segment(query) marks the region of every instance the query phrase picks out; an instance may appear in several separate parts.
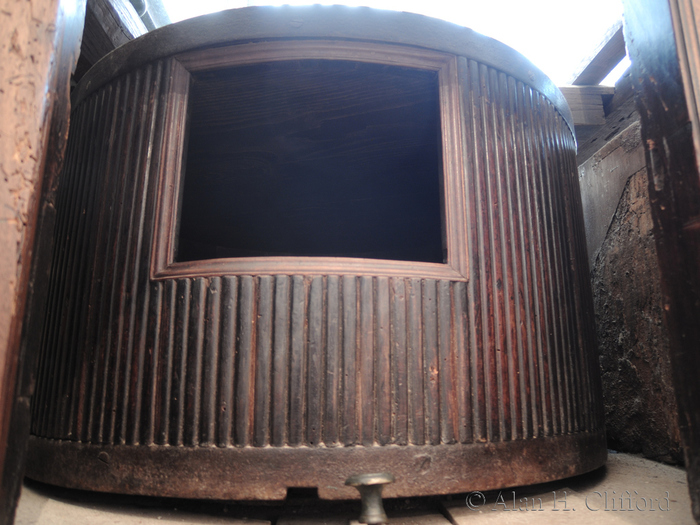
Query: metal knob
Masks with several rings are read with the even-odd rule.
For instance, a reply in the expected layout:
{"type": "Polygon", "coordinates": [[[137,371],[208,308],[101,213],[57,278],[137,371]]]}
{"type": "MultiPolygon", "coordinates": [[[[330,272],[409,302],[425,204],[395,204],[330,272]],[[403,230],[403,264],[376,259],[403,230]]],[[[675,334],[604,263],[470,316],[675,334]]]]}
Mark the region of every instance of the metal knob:
{"type": "Polygon", "coordinates": [[[360,492],[362,508],[358,522],[371,525],[380,525],[385,524],[389,521],[383,508],[382,499],[382,490],[384,485],[395,481],[394,476],[390,473],[377,473],[375,474],[360,474],[354,475],[347,479],[345,484],[356,488],[360,492]]]}

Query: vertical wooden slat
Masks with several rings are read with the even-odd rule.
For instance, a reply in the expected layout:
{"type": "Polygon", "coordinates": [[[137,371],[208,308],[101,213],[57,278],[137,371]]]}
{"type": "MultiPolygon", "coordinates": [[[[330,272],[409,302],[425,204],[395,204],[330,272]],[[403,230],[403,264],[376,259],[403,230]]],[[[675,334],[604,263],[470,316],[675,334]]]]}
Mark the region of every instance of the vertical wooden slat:
{"type": "Polygon", "coordinates": [[[548,358],[549,340],[549,316],[546,308],[547,298],[545,275],[547,271],[544,260],[546,253],[543,240],[543,218],[541,204],[538,198],[539,191],[537,184],[541,168],[541,158],[539,152],[536,130],[536,95],[530,88],[526,88],[525,111],[527,117],[526,130],[527,149],[530,153],[531,169],[525,179],[528,183],[528,197],[532,211],[533,233],[532,243],[533,269],[535,273],[535,285],[532,290],[537,293],[536,313],[537,325],[537,339],[538,375],[540,398],[542,428],[541,435],[548,436],[553,433],[552,412],[553,403],[549,384],[549,363],[548,358]]]}
{"type": "Polygon", "coordinates": [[[217,408],[218,416],[217,444],[220,448],[232,445],[233,441],[233,423],[235,414],[234,395],[234,380],[237,376],[235,365],[236,343],[238,312],[238,279],[234,277],[222,277],[221,282],[221,314],[219,364],[219,387],[217,408]]]}
{"type": "MultiPolygon", "coordinates": [[[[172,86],[178,82],[177,75],[172,75],[175,61],[170,60],[157,64],[158,70],[151,104],[154,110],[152,113],[153,131],[144,169],[146,176],[141,212],[142,218],[142,246],[140,258],[139,285],[141,289],[149,286],[149,310],[143,327],[140,348],[144,362],[143,369],[144,385],[139,394],[143,396],[141,413],[137,416],[142,421],[139,439],[142,444],[153,445],[156,441],[159,410],[162,404],[159,395],[159,388],[162,382],[162,351],[160,345],[164,283],[159,281],[150,281],[147,270],[151,259],[150,248],[154,243],[155,231],[155,217],[160,179],[160,152],[167,148],[168,139],[170,131],[168,116],[173,107],[171,93],[178,90],[172,86]]],[[[110,182],[119,178],[112,175],[105,177],[110,182]]]]}
{"type": "MultiPolygon", "coordinates": [[[[108,420],[107,396],[109,391],[108,382],[109,373],[114,354],[113,339],[111,332],[112,314],[114,306],[112,295],[115,289],[114,269],[112,264],[104,264],[100,270],[103,290],[102,296],[96,298],[96,304],[99,304],[99,314],[96,323],[96,330],[95,347],[101,349],[100,358],[102,365],[97,381],[101,386],[96,394],[99,405],[92,431],[97,442],[102,442],[105,437],[108,420]]],[[[115,181],[111,189],[108,202],[104,209],[110,210],[107,226],[104,261],[112,261],[117,252],[118,228],[119,221],[122,213],[121,201],[128,181],[121,177],[114,177],[115,181]]],[[[128,138],[132,123],[132,119],[122,119],[119,123],[115,118],[116,134],[110,153],[108,165],[116,172],[121,168],[123,160],[121,152],[122,145],[128,138]]],[[[113,94],[117,99],[115,111],[124,106],[130,95],[131,87],[130,78],[115,83],[113,94]]]]}
{"type": "Polygon", "coordinates": [[[100,241],[95,260],[95,279],[97,286],[90,302],[97,306],[91,320],[94,325],[94,333],[89,334],[90,340],[87,344],[91,345],[97,353],[93,373],[94,392],[90,399],[88,421],[90,440],[102,441],[106,415],[107,373],[111,359],[111,345],[107,344],[109,337],[106,329],[111,321],[110,315],[112,304],[111,295],[113,279],[112,257],[115,250],[116,225],[121,210],[119,197],[126,182],[123,177],[117,176],[122,162],[121,148],[126,138],[129,119],[116,119],[128,93],[126,80],[116,81],[111,94],[115,101],[113,120],[113,132],[110,138],[110,150],[107,158],[105,174],[107,178],[105,190],[105,201],[102,207],[104,219],[104,231],[98,231],[100,241]]]}
{"type": "Polygon", "coordinates": [[[453,340],[454,329],[453,324],[453,311],[451,285],[450,281],[441,281],[438,283],[437,298],[438,344],[437,360],[439,387],[440,443],[455,443],[459,434],[457,411],[458,399],[462,392],[456,388],[459,383],[457,377],[461,372],[459,366],[458,349],[453,340]]]}
{"type": "Polygon", "coordinates": [[[291,312],[290,303],[290,277],[279,275],[275,279],[274,318],[272,376],[272,394],[271,445],[276,446],[284,446],[287,442],[287,430],[289,410],[289,373],[290,351],[289,353],[291,312]]]}
{"type": "MultiPolygon", "coordinates": [[[[578,308],[576,317],[579,328],[581,350],[578,356],[579,377],[580,399],[580,428],[595,429],[600,422],[598,410],[601,405],[596,398],[601,390],[599,382],[592,379],[599,378],[597,354],[596,349],[594,321],[590,275],[587,260],[587,251],[584,231],[581,195],[578,176],[578,170],[574,160],[569,160],[572,165],[570,178],[571,182],[570,188],[572,204],[572,215],[573,227],[577,240],[576,245],[577,251],[575,264],[578,287],[576,304],[578,308]]],[[[567,143],[569,151],[575,151],[575,145],[572,138],[568,138],[567,143]]]]}
{"type": "Polygon", "coordinates": [[[522,352],[521,345],[518,336],[520,297],[516,290],[517,260],[514,244],[516,235],[514,228],[513,214],[517,207],[512,198],[511,192],[514,170],[512,159],[513,155],[513,146],[508,119],[510,115],[508,77],[503,73],[498,73],[499,105],[498,115],[500,171],[498,183],[502,213],[500,219],[502,254],[502,283],[503,291],[506,351],[504,356],[503,371],[505,377],[503,390],[507,391],[508,403],[504,409],[507,419],[505,423],[507,439],[517,439],[521,433],[521,422],[520,403],[521,393],[518,382],[519,376],[519,356],[522,352]]]}
{"type": "Polygon", "coordinates": [[[305,442],[315,446],[321,442],[322,424],[322,411],[324,404],[324,338],[323,330],[324,318],[324,279],[320,277],[315,277],[311,280],[309,292],[309,302],[307,314],[308,324],[308,345],[306,350],[307,372],[306,378],[307,390],[307,425],[305,442]]]}
{"type": "Polygon", "coordinates": [[[206,310],[205,317],[203,359],[202,374],[203,379],[202,388],[202,399],[201,404],[202,412],[200,443],[204,445],[213,445],[216,441],[216,427],[217,420],[220,416],[217,409],[217,404],[220,374],[218,369],[220,349],[220,332],[222,325],[221,314],[221,277],[209,278],[206,294],[206,310]]]}
{"type": "MultiPolygon", "coordinates": [[[[77,321],[77,317],[68,315],[69,309],[78,308],[76,294],[76,279],[82,276],[76,273],[80,267],[75,258],[80,257],[82,235],[76,234],[76,230],[84,231],[85,225],[72,214],[61,224],[57,236],[59,240],[56,245],[60,250],[58,269],[55,276],[58,292],[54,298],[54,307],[58,309],[60,318],[55,320],[49,338],[55,346],[53,359],[48,364],[50,371],[45,375],[49,386],[44,401],[49,407],[44,423],[48,431],[65,438],[63,426],[66,421],[64,405],[68,398],[65,392],[66,375],[69,370],[68,365],[75,357],[68,338],[77,321]]],[[[66,188],[65,199],[67,207],[76,207],[83,211],[85,205],[83,201],[88,191],[90,178],[89,174],[99,147],[90,150],[85,143],[85,163],[77,168],[72,188],[66,188]]],[[[101,122],[100,113],[106,95],[104,93],[93,98],[88,115],[88,129],[99,138],[101,137],[99,126],[101,122]]]]}
{"type": "Polygon", "coordinates": [[[173,383],[175,351],[175,337],[177,302],[177,282],[169,281],[164,284],[165,289],[163,297],[160,332],[160,340],[162,344],[160,355],[161,356],[158,375],[160,379],[159,384],[158,421],[157,419],[156,443],[160,445],[170,444],[171,426],[171,404],[173,383]]]}
{"type": "Polygon", "coordinates": [[[436,281],[431,279],[423,280],[422,295],[423,343],[422,341],[423,355],[424,393],[424,410],[426,421],[426,443],[435,445],[440,443],[440,409],[439,388],[440,374],[438,360],[437,285],[436,281]]]}
{"type": "Polygon", "coordinates": [[[190,279],[179,280],[176,292],[176,306],[174,326],[174,363],[171,396],[170,445],[181,446],[184,442],[184,437],[186,390],[187,358],[190,321],[190,303],[191,283],[190,279]]]}
{"type": "MultiPolygon", "coordinates": [[[[134,400],[132,396],[132,382],[138,380],[138,373],[135,366],[138,359],[136,344],[137,332],[137,322],[142,303],[139,297],[138,282],[138,258],[141,245],[140,231],[141,223],[140,213],[145,175],[131,181],[127,198],[122,204],[125,208],[125,214],[120,233],[125,250],[120,265],[121,269],[120,298],[118,321],[120,325],[119,350],[120,355],[119,372],[116,376],[120,392],[116,401],[115,439],[118,444],[126,443],[130,440],[129,421],[134,400]]],[[[153,127],[152,111],[153,107],[150,89],[154,67],[150,66],[143,69],[139,84],[138,96],[134,100],[137,121],[131,154],[126,165],[129,172],[143,173],[144,164],[148,162],[147,158],[153,127]]]]}
{"type": "Polygon", "coordinates": [[[489,68],[482,64],[479,68],[479,82],[481,93],[480,102],[483,134],[478,136],[479,146],[483,152],[483,171],[479,173],[477,179],[481,184],[481,205],[482,233],[480,251],[483,275],[481,280],[482,310],[484,328],[482,346],[484,369],[484,386],[486,401],[486,424],[487,440],[495,441],[499,440],[501,423],[499,399],[500,392],[498,358],[501,347],[498,330],[500,325],[497,310],[493,303],[497,300],[496,291],[497,270],[496,265],[498,258],[494,256],[495,242],[492,178],[495,170],[495,160],[492,114],[493,96],[490,91],[489,68]],[[496,352],[491,351],[495,345],[496,352]]]}
{"type": "Polygon", "coordinates": [[[463,95],[466,127],[466,140],[465,147],[468,153],[463,157],[467,160],[466,175],[468,180],[466,201],[468,222],[467,239],[469,254],[468,306],[469,310],[469,342],[471,370],[471,405],[473,437],[474,441],[483,441],[487,439],[487,398],[484,368],[483,339],[485,307],[482,303],[483,290],[482,283],[485,277],[482,273],[482,249],[484,241],[482,227],[481,171],[484,163],[483,152],[479,139],[483,135],[480,100],[481,92],[479,78],[479,64],[475,61],[471,60],[464,64],[464,85],[466,91],[463,95]]]}
{"type": "Polygon", "coordinates": [[[556,114],[552,111],[548,118],[547,130],[550,137],[549,141],[553,160],[553,170],[550,182],[552,186],[557,209],[556,221],[559,240],[559,262],[560,284],[562,300],[562,314],[560,323],[563,331],[563,343],[561,349],[562,377],[560,379],[564,386],[565,414],[563,433],[573,433],[576,406],[574,401],[575,393],[575,383],[573,377],[573,369],[571,361],[572,349],[578,347],[578,340],[574,317],[576,311],[572,287],[576,278],[571,272],[571,244],[573,240],[568,231],[567,217],[572,214],[567,192],[564,187],[568,177],[563,156],[565,151],[564,146],[560,139],[562,130],[557,128],[556,114]]]}
{"type": "Polygon", "coordinates": [[[357,366],[357,334],[358,330],[357,309],[358,298],[357,289],[357,279],[353,276],[344,276],[342,282],[343,318],[342,369],[341,424],[341,440],[343,444],[348,445],[356,444],[358,440],[358,413],[357,409],[358,399],[357,366]]]}
{"type": "MultiPolygon", "coordinates": [[[[111,361],[105,377],[109,390],[106,402],[105,440],[110,443],[122,443],[122,418],[125,408],[123,403],[125,379],[128,373],[125,369],[129,357],[124,347],[128,337],[125,328],[124,310],[128,299],[125,292],[127,267],[129,257],[130,245],[124,241],[128,236],[132,208],[130,204],[133,198],[135,179],[127,178],[122,186],[119,202],[119,216],[115,226],[115,243],[117,247],[113,256],[109,320],[110,347],[111,361]]],[[[129,148],[128,145],[133,144],[140,135],[142,122],[141,116],[143,110],[138,103],[142,95],[144,71],[137,71],[128,78],[129,88],[126,102],[129,118],[125,139],[122,145],[125,149],[122,169],[129,171],[134,170],[133,159],[139,148],[129,148]]]]}
{"type": "MultiPolygon", "coordinates": [[[[543,336],[542,329],[544,318],[542,314],[540,284],[538,241],[537,216],[532,183],[534,176],[534,164],[532,160],[523,163],[523,168],[521,180],[523,205],[526,217],[527,233],[526,263],[528,270],[527,277],[530,283],[530,299],[529,308],[531,315],[528,326],[531,336],[529,360],[531,364],[529,368],[532,406],[533,436],[540,436],[544,434],[547,423],[546,401],[544,395],[544,369],[542,353],[543,336]]],[[[531,90],[520,82],[518,91],[521,101],[520,105],[522,118],[520,131],[523,148],[528,154],[528,159],[532,154],[532,145],[530,132],[532,121],[531,90]]]]}
{"type": "MultiPolygon", "coordinates": [[[[568,304],[568,285],[571,280],[567,278],[565,259],[567,248],[567,240],[563,234],[563,223],[562,210],[563,200],[559,187],[559,181],[563,174],[559,170],[559,157],[552,128],[552,121],[553,113],[547,112],[543,129],[546,138],[544,142],[548,151],[548,163],[549,173],[547,179],[548,191],[552,221],[552,240],[554,248],[554,276],[558,309],[557,316],[557,323],[559,344],[557,350],[557,381],[560,394],[560,403],[561,433],[570,433],[570,417],[569,376],[566,361],[570,335],[570,324],[568,304]]],[[[543,104],[549,105],[549,101],[543,100],[543,104]]]]}
{"type": "Polygon", "coordinates": [[[323,442],[327,445],[333,445],[339,442],[339,391],[341,368],[340,369],[341,336],[340,279],[336,276],[328,276],[327,280],[326,303],[326,338],[325,351],[326,357],[324,390],[325,394],[323,425],[323,442]]]}
{"type": "Polygon", "coordinates": [[[148,314],[151,301],[150,292],[150,286],[143,291],[143,302],[139,316],[138,322],[135,327],[134,344],[134,352],[135,356],[132,360],[131,384],[129,386],[129,395],[130,403],[126,423],[127,433],[126,442],[130,444],[138,444],[140,441],[143,403],[144,383],[144,375],[147,371],[146,350],[146,341],[148,326],[148,314]]]}
{"type": "Polygon", "coordinates": [[[376,281],[376,300],[375,304],[376,330],[375,357],[376,362],[374,399],[376,399],[376,408],[377,440],[380,445],[388,444],[391,440],[391,413],[392,407],[391,384],[391,345],[389,280],[385,277],[378,277],[376,281]]]}
{"type": "MultiPolygon", "coordinates": [[[[95,331],[96,323],[92,322],[93,317],[85,315],[86,319],[83,324],[85,328],[84,339],[76,343],[76,348],[82,345],[84,349],[81,374],[75,378],[80,382],[80,393],[74,394],[77,404],[77,414],[74,421],[75,426],[74,435],[77,440],[87,440],[94,422],[93,417],[93,410],[96,396],[96,392],[99,388],[96,375],[100,358],[98,348],[93,342],[96,335],[95,331]]],[[[105,138],[100,155],[100,161],[96,172],[101,173],[108,171],[115,130],[115,122],[118,109],[115,96],[109,87],[104,94],[108,102],[105,112],[105,138]]],[[[90,219],[97,231],[90,255],[92,259],[88,263],[89,267],[97,269],[102,268],[102,264],[96,263],[101,252],[100,242],[104,233],[105,214],[97,212],[93,208],[90,219]]],[[[93,199],[97,210],[102,210],[106,203],[113,196],[109,190],[111,179],[107,176],[103,178],[93,177],[98,186],[95,191],[93,199]]],[[[97,290],[101,289],[102,282],[96,274],[87,285],[87,294],[83,300],[84,308],[92,304],[96,304],[94,296],[97,290]]],[[[83,279],[87,280],[88,275],[83,272],[83,279]]]]}
{"type": "Polygon", "coordinates": [[[458,428],[455,437],[459,443],[467,443],[472,442],[473,438],[472,387],[471,382],[472,368],[476,365],[470,361],[470,344],[468,325],[467,288],[464,282],[453,283],[452,324],[453,322],[452,344],[454,359],[455,374],[454,393],[456,400],[455,409],[457,413],[457,422],[458,428]]]}
{"type": "Polygon", "coordinates": [[[306,372],[306,322],[307,288],[303,276],[293,276],[292,283],[291,330],[289,396],[289,445],[300,445],[304,443],[305,430],[306,372]]]}
{"type": "Polygon", "coordinates": [[[102,184],[92,174],[99,171],[106,145],[107,127],[109,112],[110,98],[108,93],[103,93],[99,98],[99,106],[95,105],[97,122],[95,138],[96,147],[92,148],[92,153],[88,158],[87,167],[83,173],[82,188],[78,205],[85,220],[74,220],[71,237],[68,241],[71,251],[70,258],[66,258],[66,289],[68,293],[68,307],[76,310],[77,314],[66,319],[66,326],[61,326],[62,336],[61,341],[63,348],[60,358],[58,408],[56,412],[58,434],[75,440],[75,405],[74,400],[78,398],[79,380],[81,374],[71,373],[77,369],[83,368],[82,373],[87,373],[81,365],[85,360],[84,352],[74,352],[85,326],[84,321],[88,300],[90,272],[86,272],[89,256],[94,248],[94,242],[90,230],[93,226],[95,208],[94,201],[96,186],[102,184]]]}
{"type": "Polygon", "coordinates": [[[164,282],[152,282],[149,296],[153,299],[150,302],[147,322],[146,339],[144,343],[146,363],[145,367],[146,383],[144,389],[144,408],[141,416],[142,424],[142,435],[139,439],[142,444],[153,445],[156,441],[156,434],[157,414],[160,407],[158,396],[158,392],[162,376],[160,367],[161,359],[161,346],[160,339],[161,333],[163,294],[164,282]]]}
{"type": "MultiPolygon", "coordinates": [[[[576,402],[578,413],[578,425],[575,430],[580,431],[590,428],[596,424],[591,420],[598,417],[593,417],[587,425],[586,421],[595,410],[597,406],[588,404],[588,392],[597,389],[601,386],[588,383],[588,365],[591,361],[595,362],[594,370],[598,370],[597,347],[595,340],[595,327],[588,318],[592,313],[592,291],[589,277],[590,273],[586,257],[585,239],[582,207],[577,165],[575,159],[568,158],[568,180],[567,189],[569,193],[570,207],[570,234],[572,241],[572,272],[574,277],[573,292],[575,308],[574,313],[578,339],[577,344],[578,352],[574,352],[572,356],[572,365],[575,369],[575,378],[577,391],[576,402]],[[590,303],[591,310],[586,309],[590,303]]],[[[576,151],[574,139],[567,134],[564,142],[566,150],[570,152],[576,151]]]]}
{"type": "Polygon", "coordinates": [[[507,262],[509,233],[504,223],[509,211],[504,197],[505,157],[504,144],[502,84],[500,80],[502,73],[490,68],[489,73],[489,82],[493,103],[491,107],[492,126],[494,135],[491,141],[494,147],[493,170],[491,174],[492,194],[491,202],[492,206],[493,243],[494,293],[495,330],[497,345],[496,359],[499,417],[499,435],[501,440],[511,440],[511,409],[512,403],[509,376],[512,343],[510,337],[510,285],[507,274],[508,266],[507,262]]]}
{"type": "Polygon", "coordinates": [[[421,281],[417,279],[409,279],[406,287],[407,305],[407,344],[406,348],[408,365],[407,378],[408,393],[409,443],[420,445],[425,443],[424,388],[423,358],[422,315],[422,296],[421,281]]]}
{"type": "MultiPolygon", "coordinates": [[[[48,401],[50,393],[49,383],[52,366],[52,359],[54,352],[44,351],[47,345],[54,340],[52,336],[57,326],[55,319],[61,312],[55,307],[59,303],[59,292],[60,282],[55,278],[58,272],[57,265],[60,255],[65,247],[65,243],[55,243],[52,252],[53,262],[50,273],[50,284],[46,299],[47,309],[40,343],[42,351],[38,357],[36,380],[36,386],[32,406],[32,417],[31,432],[37,435],[46,435],[47,431],[48,401]]],[[[70,141],[67,146],[66,157],[64,172],[73,175],[82,161],[80,153],[86,138],[81,134],[77,140],[70,141]]],[[[89,104],[86,103],[73,113],[73,125],[85,126],[89,115],[89,104]]],[[[68,214],[57,210],[56,214],[54,235],[57,239],[61,239],[61,233],[68,214]]],[[[57,204],[62,202],[68,198],[69,192],[66,187],[71,178],[59,187],[56,193],[57,204]]]]}
{"type": "Polygon", "coordinates": [[[360,426],[361,444],[366,445],[373,445],[375,440],[375,414],[376,410],[375,387],[375,359],[374,292],[374,281],[372,277],[362,276],[360,280],[360,288],[359,323],[360,329],[359,344],[358,383],[359,401],[358,408],[360,415],[360,426]]]}
{"type": "Polygon", "coordinates": [[[192,279],[192,283],[186,357],[187,367],[185,378],[185,408],[183,426],[184,424],[184,442],[186,446],[198,445],[200,441],[200,426],[202,402],[202,384],[204,335],[205,319],[206,281],[202,278],[192,279]]]}
{"type": "Polygon", "coordinates": [[[151,299],[148,275],[140,269],[147,268],[150,260],[150,253],[152,225],[147,218],[147,214],[155,207],[151,201],[153,193],[151,189],[151,164],[153,159],[150,153],[156,148],[158,114],[160,110],[163,63],[159,62],[152,66],[151,73],[147,78],[142,103],[148,110],[144,112],[144,121],[142,141],[143,149],[139,154],[136,172],[143,174],[136,186],[136,194],[134,200],[132,232],[130,236],[134,245],[131,264],[133,274],[131,291],[130,317],[133,353],[131,379],[129,395],[130,405],[126,424],[132,434],[126,438],[130,443],[139,443],[141,430],[141,413],[143,405],[144,376],[146,365],[146,342],[148,327],[148,312],[151,299]]]}
{"type": "Polygon", "coordinates": [[[258,304],[257,313],[256,355],[253,416],[254,424],[252,445],[261,447],[268,445],[270,441],[271,415],[272,345],[273,304],[274,296],[274,278],[270,276],[260,276],[257,297],[258,304]]]}
{"type": "Polygon", "coordinates": [[[252,276],[242,276],[240,280],[239,305],[238,310],[239,317],[237,337],[236,369],[235,412],[234,441],[237,446],[247,446],[251,444],[254,410],[255,365],[257,357],[255,336],[256,332],[256,286],[252,276]]]}
{"type": "MultiPolygon", "coordinates": [[[[577,432],[590,426],[585,423],[590,411],[595,410],[588,402],[587,392],[595,387],[588,383],[588,378],[586,372],[588,359],[595,360],[595,354],[591,357],[591,349],[596,347],[589,343],[586,331],[589,329],[585,320],[590,313],[585,311],[585,298],[590,292],[585,283],[591,282],[587,277],[590,273],[588,268],[583,231],[581,199],[577,166],[575,161],[570,154],[565,156],[565,169],[567,174],[564,183],[568,205],[566,217],[567,225],[567,235],[571,248],[570,261],[572,277],[572,313],[576,330],[576,338],[575,343],[580,351],[571,353],[572,381],[575,394],[574,403],[576,410],[576,417],[573,430],[577,432]]],[[[564,138],[560,144],[564,152],[572,152],[576,150],[573,140],[560,125],[559,132],[564,138]]]]}
{"type": "Polygon", "coordinates": [[[548,143],[544,131],[544,115],[546,103],[538,93],[535,98],[536,110],[534,114],[536,123],[537,146],[540,162],[536,183],[538,189],[543,231],[543,242],[541,246],[544,253],[544,292],[547,298],[546,305],[547,316],[549,320],[547,333],[548,347],[548,390],[552,403],[551,417],[553,434],[559,434],[562,427],[562,397],[561,386],[559,382],[559,351],[561,343],[559,325],[555,322],[559,312],[559,298],[557,293],[558,279],[556,272],[556,254],[554,228],[548,180],[551,174],[548,143]]]}
{"type": "Polygon", "coordinates": [[[509,136],[512,140],[508,146],[514,153],[513,171],[510,186],[513,196],[511,206],[515,207],[513,215],[517,232],[514,236],[515,242],[514,252],[517,293],[519,307],[516,311],[516,322],[519,328],[518,357],[518,369],[520,388],[522,419],[522,437],[526,439],[535,436],[539,422],[536,399],[537,393],[535,377],[536,355],[534,337],[535,314],[533,292],[532,270],[530,252],[533,245],[530,241],[531,221],[531,212],[523,180],[527,172],[527,150],[525,146],[524,128],[525,112],[523,84],[511,78],[509,82],[510,130],[509,136]]]}
{"type": "Polygon", "coordinates": [[[407,377],[408,373],[407,356],[406,310],[407,306],[406,295],[406,283],[404,279],[395,278],[391,280],[392,294],[391,319],[391,370],[392,382],[391,387],[393,404],[392,405],[392,430],[393,442],[398,445],[408,445],[408,410],[408,386],[407,377]]]}

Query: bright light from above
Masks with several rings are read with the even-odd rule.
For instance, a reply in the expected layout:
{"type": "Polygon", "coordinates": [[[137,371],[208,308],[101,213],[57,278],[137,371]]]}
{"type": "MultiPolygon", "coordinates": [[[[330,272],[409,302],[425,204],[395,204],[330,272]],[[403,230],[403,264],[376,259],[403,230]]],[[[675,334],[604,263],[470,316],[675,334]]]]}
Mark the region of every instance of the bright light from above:
{"type": "Polygon", "coordinates": [[[628,56],[625,56],[615,68],[610,72],[606,78],[602,80],[600,84],[606,86],[614,86],[615,84],[622,76],[627,70],[631,66],[631,62],[628,56]]]}
{"type": "Polygon", "coordinates": [[[250,5],[308,5],[312,3],[327,5],[342,3],[349,6],[368,6],[374,8],[413,12],[446,20],[472,29],[501,41],[523,54],[545,73],[557,85],[566,85],[570,82],[581,61],[589,56],[603,38],[606,32],[622,15],[621,0],[496,0],[487,1],[477,0],[468,1],[440,0],[421,1],[413,0],[357,0],[312,2],[301,0],[276,1],[226,0],[162,0],[172,20],[175,21],[225,9],[244,7],[250,5]]]}

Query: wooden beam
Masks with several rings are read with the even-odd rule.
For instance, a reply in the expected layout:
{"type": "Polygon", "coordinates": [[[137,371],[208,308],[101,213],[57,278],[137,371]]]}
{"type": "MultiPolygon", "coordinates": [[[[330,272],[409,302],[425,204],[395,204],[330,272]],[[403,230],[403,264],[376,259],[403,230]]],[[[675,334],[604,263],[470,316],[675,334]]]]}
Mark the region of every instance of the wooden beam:
{"type": "Polygon", "coordinates": [[[87,5],[85,27],[81,52],[93,64],[109,52],[132,39],[144,34],[148,31],[131,4],[128,0],[88,0],[87,5]]]}
{"type": "Polygon", "coordinates": [[[128,0],[88,0],[87,5],[80,59],[74,79],[77,83],[87,70],[104,56],[121,45],[148,32],[148,30],[128,0]]]}
{"type": "Polygon", "coordinates": [[[638,120],[639,116],[635,108],[632,83],[629,71],[615,84],[615,94],[611,97],[603,96],[603,107],[605,115],[605,121],[603,125],[575,125],[578,148],[577,161],[580,166],[619,133],[638,120]]]}
{"type": "Polygon", "coordinates": [[[696,154],[700,159],[700,10],[695,0],[672,0],[670,4],[675,32],[686,99],[693,129],[694,143],[696,154]]]}
{"type": "Polygon", "coordinates": [[[577,86],[596,85],[600,83],[615,67],[626,56],[626,50],[623,32],[622,21],[620,20],[615,23],[606,33],[605,37],[590,56],[582,61],[571,79],[570,83],[577,86]]]}
{"type": "Polygon", "coordinates": [[[699,117],[695,109],[699,86],[688,80],[700,77],[700,42],[694,38],[683,38],[691,32],[697,35],[700,20],[695,17],[684,21],[680,15],[690,5],[680,0],[624,0],[625,28],[632,63],[631,70],[637,108],[640,115],[642,137],[645,148],[650,199],[661,279],[664,315],[670,333],[670,358],[678,407],[678,420],[685,451],[686,467],[694,517],[700,524],[700,382],[697,377],[700,366],[700,225],[700,174],[694,136],[700,129],[699,117]]]}
{"type": "Polygon", "coordinates": [[[593,126],[601,125],[605,124],[605,115],[604,106],[605,98],[611,98],[614,94],[616,88],[605,86],[571,86],[559,88],[567,101],[572,113],[574,126],[588,125],[593,126]]]}

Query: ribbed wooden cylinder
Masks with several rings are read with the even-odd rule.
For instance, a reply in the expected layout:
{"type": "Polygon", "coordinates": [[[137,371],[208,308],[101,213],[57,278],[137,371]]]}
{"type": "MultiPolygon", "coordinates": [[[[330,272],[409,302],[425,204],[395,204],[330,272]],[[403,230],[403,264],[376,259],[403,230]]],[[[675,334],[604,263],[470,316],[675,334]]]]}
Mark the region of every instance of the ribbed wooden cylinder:
{"type": "MultiPolygon", "coordinates": [[[[592,307],[576,161],[576,148],[564,102],[544,96],[557,91],[541,78],[524,59],[467,30],[413,15],[361,13],[360,20],[348,25],[346,9],[252,10],[222,14],[222,26],[245,17],[246,27],[269,33],[288,18],[306,20],[296,39],[325,33],[335,38],[383,41],[372,26],[388,27],[387,43],[435,49],[454,61],[456,78],[462,200],[463,275],[455,277],[386,270],[350,272],[320,267],[245,273],[208,270],[202,275],[162,276],[154,270],[159,218],[163,205],[163,161],[183,146],[172,116],[186,111],[187,97],[173,94],[183,67],[173,51],[135,65],[119,63],[129,50],[110,59],[113,73],[92,72],[73,112],[66,165],[60,183],[50,296],[34,399],[28,475],[36,479],[78,488],[168,496],[263,499],[283,498],[288,487],[317,487],[322,498],[354,498],[357,494],[343,482],[357,472],[391,471],[398,480],[384,489],[387,497],[481,490],[546,481],[592,470],[606,461],[592,307]],[[472,41],[497,48],[506,63],[502,68],[473,55],[472,41]],[[443,28],[445,44],[431,44],[432,27],[443,28]],[[414,23],[419,32],[405,34],[414,23]]],[[[273,37],[288,39],[291,26],[273,37]]],[[[184,29],[202,31],[194,20],[184,29]]]]}

